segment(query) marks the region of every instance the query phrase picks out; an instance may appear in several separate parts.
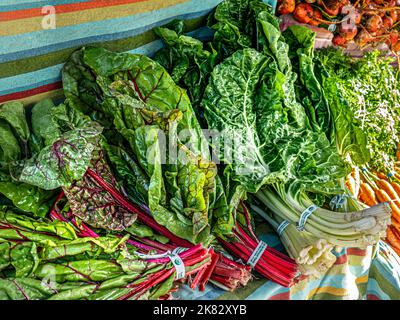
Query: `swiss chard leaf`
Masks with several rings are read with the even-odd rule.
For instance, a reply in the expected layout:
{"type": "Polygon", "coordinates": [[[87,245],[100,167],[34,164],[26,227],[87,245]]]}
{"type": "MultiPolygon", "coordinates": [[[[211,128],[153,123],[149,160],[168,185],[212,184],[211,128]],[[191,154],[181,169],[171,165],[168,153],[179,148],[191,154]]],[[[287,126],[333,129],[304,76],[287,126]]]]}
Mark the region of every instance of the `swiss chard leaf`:
{"type": "MultiPolygon", "coordinates": [[[[123,230],[131,225],[136,220],[136,215],[129,212],[117,204],[115,200],[109,192],[97,184],[88,174],[85,174],[72,184],[63,188],[73,214],[92,226],[98,228],[102,228],[112,230],[123,230]]],[[[108,166],[104,159],[102,151],[96,149],[93,154],[90,165],[91,170],[111,186],[118,189],[117,183],[108,166]]]]}
{"type": "Polygon", "coordinates": [[[21,140],[26,143],[29,138],[30,132],[28,124],[26,120],[25,109],[22,103],[18,102],[12,102],[4,104],[0,108],[0,119],[6,120],[15,131],[21,140]]]}
{"type": "MultiPolygon", "coordinates": [[[[101,48],[86,48],[81,53],[81,60],[78,67],[85,65],[87,69],[92,69],[87,74],[95,75],[96,84],[100,91],[99,107],[113,124],[110,129],[115,130],[124,140],[121,145],[126,150],[125,159],[129,156],[145,174],[149,182],[147,191],[144,187],[142,178],[127,176],[126,161],[124,165],[111,155],[110,161],[118,179],[122,181],[122,185],[131,189],[137,202],[142,201],[136,197],[139,193],[143,195],[147,205],[157,221],[181,237],[193,242],[208,241],[212,222],[218,223],[224,221],[225,226],[217,230],[227,230],[231,217],[222,218],[223,210],[219,214],[219,219],[213,219],[209,211],[210,205],[215,199],[215,165],[208,171],[203,165],[210,166],[208,145],[185,91],[177,86],[165,70],[158,64],[145,56],[110,52],[101,48]],[[171,142],[178,150],[189,149],[190,161],[184,163],[174,162],[174,154],[169,154],[167,163],[161,161],[153,163],[149,160],[148,155],[165,158],[165,142],[171,142]],[[159,141],[159,134],[164,138],[159,141]]],[[[135,168],[132,161],[129,166],[135,168]]]]}
{"type": "Polygon", "coordinates": [[[240,183],[250,192],[257,192],[262,185],[276,183],[286,183],[295,180],[305,188],[315,190],[322,187],[326,183],[347,174],[349,169],[323,134],[319,134],[305,128],[299,128],[288,118],[288,112],[283,103],[285,80],[276,63],[267,56],[252,49],[247,49],[237,52],[215,68],[212,75],[203,100],[207,120],[209,127],[221,131],[235,139],[233,144],[224,144],[224,148],[219,152],[220,158],[226,162],[232,171],[231,178],[240,183]],[[235,158],[227,159],[225,155],[234,153],[235,158]],[[235,150],[226,149],[234,146],[235,150]]]}
{"type": "Polygon", "coordinates": [[[12,181],[10,177],[4,174],[0,174],[0,193],[12,201],[13,205],[19,209],[38,217],[45,217],[47,214],[51,205],[50,201],[51,202],[54,196],[54,192],[50,192],[29,184],[18,182],[12,181]]]}
{"type": "Polygon", "coordinates": [[[180,27],[178,32],[168,25],[163,27],[159,27],[155,29],[155,33],[163,40],[166,46],[157,52],[154,59],[164,67],[169,73],[175,82],[187,90],[192,105],[200,122],[204,125],[204,118],[200,104],[206,86],[208,82],[208,78],[211,72],[218,62],[217,52],[210,46],[206,49],[201,41],[182,34],[183,31],[180,27]]]}
{"type": "Polygon", "coordinates": [[[7,122],[0,120],[0,162],[6,163],[20,159],[22,154],[21,149],[19,143],[17,139],[14,135],[12,131],[11,126],[7,122]]]}
{"type": "Polygon", "coordinates": [[[44,147],[38,154],[31,158],[26,160],[16,161],[10,165],[10,171],[12,178],[20,182],[24,182],[48,190],[56,189],[62,186],[68,187],[76,180],[81,179],[85,173],[91,161],[93,152],[98,144],[101,132],[100,126],[94,126],[91,128],[71,130],[65,133],[51,145],[44,147]]]}
{"type": "Polygon", "coordinates": [[[55,111],[55,107],[53,103],[50,99],[45,99],[38,103],[33,107],[31,112],[32,114],[31,118],[32,126],[32,131],[36,141],[39,141],[40,145],[43,146],[51,145],[52,143],[60,137],[61,133],[60,129],[54,118],[53,112],[55,111]]]}

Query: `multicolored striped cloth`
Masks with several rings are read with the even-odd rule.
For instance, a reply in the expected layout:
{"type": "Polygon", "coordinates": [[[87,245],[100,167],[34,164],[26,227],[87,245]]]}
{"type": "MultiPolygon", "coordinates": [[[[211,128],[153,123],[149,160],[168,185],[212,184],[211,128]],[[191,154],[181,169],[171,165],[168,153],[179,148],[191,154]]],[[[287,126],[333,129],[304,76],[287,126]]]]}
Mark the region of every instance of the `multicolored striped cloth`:
{"type": "Polygon", "coordinates": [[[151,54],[161,47],[161,41],[156,41],[156,37],[152,30],[155,26],[161,26],[174,18],[185,19],[187,31],[195,31],[195,35],[201,37],[205,30],[201,28],[208,14],[221,0],[78,0],[54,0],[50,1],[34,0],[1,0],[0,5],[0,103],[12,100],[22,100],[28,104],[40,100],[45,97],[58,97],[62,96],[60,72],[62,65],[72,52],[83,45],[99,45],[115,51],[127,51],[146,54],[151,54]],[[55,27],[55,29],[44,29],[44,28],[55,27]]]}
{"type": "MultiPolygon", "coordinates": [[[[99,45],[114,51],[126,51],[151,55],[163,45],[157,38],[151,30],[156,26],[163,25],[176,17],[185,20],[187,30],[191,35],[201,39],[210,38],[210,30],[204,27],[206,15],[222,0],[1,0],[0,5],[0,103],[13,100],[20,100],[27,105],[47,97],[62,99],[60,71],[64,62],[74,50],[85,45],[99,45]]],[[[382,241],[375,255],[372,248],[366,250],[354,249],[343,249],[336,253],[338,258],[336,263],[322,279],[303,281],[289,290],[264,279],[254,279],[248,286],[233,293],[225,292],[210,285],[205,292],[197,292],[184,287],[176,293],[176,297],[182,299],[380,299],[400,299],[400,258],[382,241]]],[[[282,246],[274,233],[268,232],[263,234],[262,240],[281,250],[282,246]]]]}
{"type": "MultiPolygon", "coordinates": [[[[223,300],[227,299],[238,300],[332,300],[400,300],[400,258],[391,247],[381,240],[375,249],[371,247],[365,250],[354,248],[344,248],[335,253],[337,260],[330,270],[321,278],[313,280],[304,280],[290,288],[286,288],[264,279],[254,279],[244,288],[232,292],[226,292],[208,284],[204,292],[194,291],[185,286],[173,295],[176,299],[198,300],[223,300]]],[[[283,249],[279,240],[275,234],[268,233],[260,238],[277,249],[283,249]]]]}

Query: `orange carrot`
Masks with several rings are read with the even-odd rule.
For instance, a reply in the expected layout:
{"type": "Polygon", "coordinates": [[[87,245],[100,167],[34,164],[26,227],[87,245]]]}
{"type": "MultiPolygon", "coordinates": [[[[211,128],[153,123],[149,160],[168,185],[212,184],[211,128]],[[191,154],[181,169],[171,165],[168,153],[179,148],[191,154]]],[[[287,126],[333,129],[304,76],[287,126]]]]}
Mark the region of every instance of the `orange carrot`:
{"type": "Polygon", "coordinates": [[[399,196],[400,194],[400,185],[396,182],[392,181],[394,182],[391,182],[391,184],[393,188],[399,196]]]}
{"type": "Polygon", "coordinates": [[[397,159],[398,160],[400,161],[400,144],[398,144],[396,153],[397,159]]]}
{"type": "Polygon", "coordinates": [[[396,252],[396,253],[400,254],[400,238],[398,234],[395,229],[391,226],[389,226],[387,230],[387,239],[390,244],[392,247],[396,252]]]}
{"type": "Polygon", "coordinates": [[[400,218],[400,208],[395,204],[397,203],[392,202],[388,194],[383,190],[381,189],[379,189],[375,191],[376,196],[379,202],[380,203],[384,202],[388,202],[392,210],[392,215],[400,218]]]}
{"type": "Polygon", "coordinates": [[[393,206],[391,202],[390,206],[392,210],[392,220],[396,220],[396,221],[399,225],[400,227],[400,211],[399,206],[393,203],[393,206]]]}
{"type": "Polygon", "coordinates": [[[386,202],[390,202],[391,200],[389,196],[385,191],[381,189],[377,189],[376,191],[375,189],[375,192],[377,199],[379,203],[386,202]]]}
{"type": "Polygon", "coordinates": [[[374,192],[370,185],[366,183],[361,183],[360,188],[360,200],[369,206],[372,206],[378,204],[378,202],[377,200],[374,192]]]}
{"type": "Polygon", "coordinates": [[[376,183],[378,186],[380,188],[386,192],[389,195],[390,199],[394,200],[399,198],[399,196],[395,190],[389,182],[385,180],[381,179],[379,180],[377,180],[376,183]]]}
{"type": "Polygon", "coordinates": [[[353,196],[356,196],[356,182],[354,178],[350,175],[347,178],[346,183],[345,181],[346,186],[350,192],[353,196]]]}
{"type": "Polygon", "coordinates": [[[392,225],[399,233],[400,231],[400,222],[397,221],[397,218],[396,220],[393,216],[392,219],[392,225]]]}
{"type": "Polygon", "coordinates": [[[381,179],[386,180],[387,178],[388,177],[384,174],[380,172],[376,172],[375,175],[379,177],[381,179]]]}

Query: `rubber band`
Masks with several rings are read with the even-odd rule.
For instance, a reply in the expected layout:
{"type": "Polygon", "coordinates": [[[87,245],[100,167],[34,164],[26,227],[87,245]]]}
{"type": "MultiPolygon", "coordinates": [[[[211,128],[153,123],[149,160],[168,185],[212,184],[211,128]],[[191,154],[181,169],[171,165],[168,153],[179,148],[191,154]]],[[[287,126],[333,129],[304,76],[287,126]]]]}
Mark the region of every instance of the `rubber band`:
{"type": "Polygon", "coordinates": [[[391,172],[387,174],[387,178],[391,178],[390,177],[394,176],[394,173],[391,172]]]}
{"type": "Polygon", "coordinates": [[[260,241],[255,249],[249,258],[247,262],[247,264],[254,268],[254,267],[257,263],[261,257],[268,246],[265,242],[261,241],[260,241]]]}
{"type": "Polygon", "coordinates": [[[287,228],[290,223],[289,221],[285,220],[278,226],[277,231],[277,232],[280,237],[286,228],[287,228]]]}
{"type": "Polygon", "coordinates": [[[346,195],[344,194],[340,194],[335,196],[331,199],[331,200],[329,204],[331,209],[334,210],[340,208],[342,208],[346,201],[346,195]]]}
{"type": "Polygon", "coordinates": [[[343,206],[346,202],[347,198],[352,198],[350,199],[358,200],[352,195],[351,195],[343,193],[344,194],[339,194],[333,197],[330,202],[329,204],[331,209],[333,210],[338,209],[343,207],[343,206]]]}
{"type": "Polygon", "coordinates": [[[368,170],[364,167],[362,168],[361,169],[362,172],[364,172],[368,170]]]}
{"type": "Polygon", "coordinates": [[[308,218],[308,217],[319,207],[315,205],[311,205],[311,206],[307,208],[307,209],[303,211],[301,215],[298,223],[297,228],[300,231],[304,231],[304,229],[306,222],[308,218]]]}
{"type": "MultiPolygon", "coordinates": [[[[330,24],[328,27],[328,31],[333,32],[335,31],[337,27],[336,24],[330,24]]],[[[336,22],[339,20],[335,19],[332,19],[332,22],[336,22]]]]}

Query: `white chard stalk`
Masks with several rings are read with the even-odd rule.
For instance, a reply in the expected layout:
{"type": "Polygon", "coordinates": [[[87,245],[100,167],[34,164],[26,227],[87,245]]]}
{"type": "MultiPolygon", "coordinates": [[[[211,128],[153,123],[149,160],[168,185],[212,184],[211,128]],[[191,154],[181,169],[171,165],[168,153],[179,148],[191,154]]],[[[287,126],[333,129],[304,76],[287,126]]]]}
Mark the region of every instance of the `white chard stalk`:
{"type": "MultiPolygon", "coordinates": [[[[346,247],[367,247],[365,246],[376,244],[383,235],[385,237],[387,226],[391,224],[391,211],[390,206],[386,203],[381,203],[372,207],[352,212],[339,212],[318,208],[309,216],[304,225],[305,230],[318,239],[324,239],[331,244],[346,247]]],[[[302,214],[307,208],[313,204],[309,199],[305,198],[300,201],[292,197],[287,193],[280,195],[269,188],[265,188],[257,193],[256,196],[261,202],[283,220],[286,220],[296,225],[299,221],[302,214]]]]}
{"type": "MultiPolygon", "coordinates": [[[[299,271],[304,275],[315,278],[318,278],[331,268],[336,261],[336,256],[331,252],[334,247],[335,246],[324,239],[316,238],[306,231],[299,231],[294,224],[290,223],[283,231],[280,236],[283,244],[290,257],[295,260],[299,267],[299,271]]],[[[277,230],[279,225],[283,220],[276,216],[272,217],[260,208],[252,204],[251,208],[266,220],[277,230]]]]}

